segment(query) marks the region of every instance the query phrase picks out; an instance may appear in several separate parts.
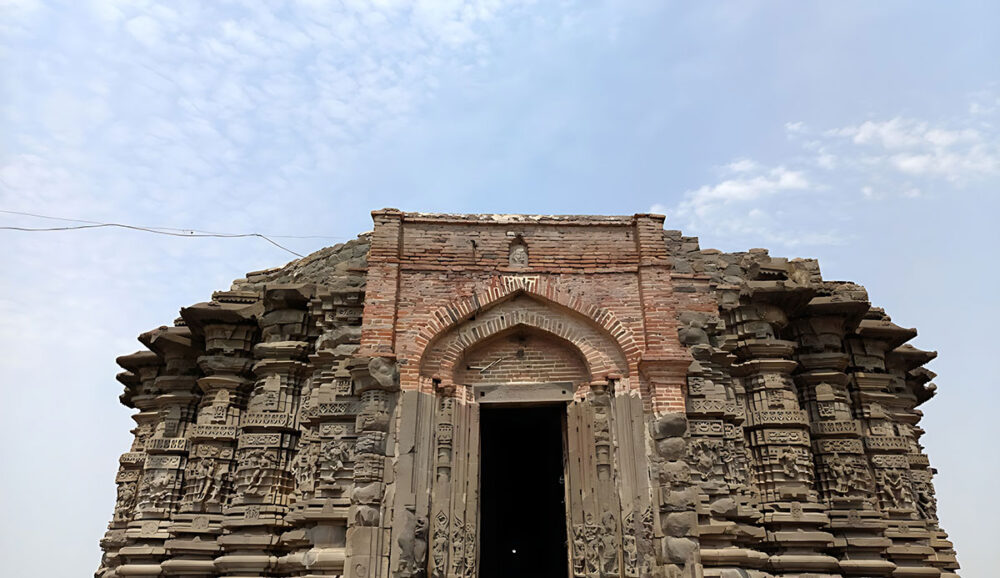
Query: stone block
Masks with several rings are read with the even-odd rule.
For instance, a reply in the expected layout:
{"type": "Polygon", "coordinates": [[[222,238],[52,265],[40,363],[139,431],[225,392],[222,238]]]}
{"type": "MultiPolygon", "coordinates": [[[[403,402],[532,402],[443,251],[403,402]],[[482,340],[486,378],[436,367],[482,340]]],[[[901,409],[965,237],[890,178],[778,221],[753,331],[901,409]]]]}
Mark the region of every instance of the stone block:
{"type": "Polygon", "coordinates": [[[665,535],[676,537],[682,537],[697,536],[698,517],[695,511],[686,511],[684,512],[673,512],[661,517],[661,527],[665,535]]]}
{"type": "Polygon", "coordinates": [[[657,440],[661,440],[668,437],[676,437],[683,436],[687,430],[687,416],[683,413],[676,412],[664,414],[656,418],[652,423],[652,436],[657,440]]]}
{"type": "Polygon", "coordinates": [[[663,540],[663,557],[668,561],[675,564],[684,564],[693,558],[698,548],[698,542],[690,538],[678,537],[668,537],[663,540]]]}
{"type": "Polygon", "coordinates": [[[680,460],[684,458],[687,448],[687,443],[685,439],[680,437],[670,437],[656,441],[657,450],[660,456],[667,460],[680,460]]]}

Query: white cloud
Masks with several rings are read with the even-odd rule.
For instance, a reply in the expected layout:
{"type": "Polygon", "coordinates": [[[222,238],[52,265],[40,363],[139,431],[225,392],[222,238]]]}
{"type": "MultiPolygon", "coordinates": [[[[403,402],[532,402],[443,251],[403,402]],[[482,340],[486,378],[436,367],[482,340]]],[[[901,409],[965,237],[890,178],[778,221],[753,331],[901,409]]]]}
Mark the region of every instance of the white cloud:
{"type": "Polygon", "coordinates": [[[736,162],[748,168],[741,172],[747,172],[756,169],[758,174],[725,180],[717,184],[703,186],[696,190],[685,193],[685,199],[680,203],[678,212],[682,215],[692,215],[701,219],[711,217],[713,212],[719,207],[730,203],[753,201],[785,191],[804,190],[809,188],[810,184],[803,172],[790,170],[782,166],[764,170],[751,161],[742,160],[736,162]]]}
{"type": "Polygon", "coordinates": [[[743,173],[752,171],[758,168],[757,163],[749,159],[741,158],[728,164],[726,167],[729,171],[736,173],[743,173]]]}
{"type": "Polygon", "coordinates": [[[686,192],[675,206],[655,205],[651,210],[676,216],[683,221],[682,226],[691,233],[747,245],[764,241],[787,246],[810,243],[841,243],[845,236],[838,233],[837,209],[858,200],[903,202],[932,197],[941,190],[954,194],[1000,175],[1000,131],[992,118],[1000,113],[1000,106],[993,109],[984,104],[996,101],[994,93],[982,92],[975,95],[977,105],[956,118],[936,121],[897,116],[886,120],[875,119],[818,132],[802,121],[785,123],[784,129],[791,143],[798,147],[782,164],[769,168],[750,158],[738,158],[720,167],[717,181],[686,192]]]}
{"type": "Polygon", "coordinates": [[[838,147],[841,155],[854,158],[858,164],[881,166],[897,171],[902,178],[915,176],[939,178],[961,184],[1000,173],[1000,135],[988,121],[976,126],[969,125],[974,121],[995,113],[980,108],[975,114],[970,111],[970,118],[948,123],[932,123],[926,120],[898,117],[884,121],[871,121],[829,130],[821,135],[823,147],[838,147]]]}

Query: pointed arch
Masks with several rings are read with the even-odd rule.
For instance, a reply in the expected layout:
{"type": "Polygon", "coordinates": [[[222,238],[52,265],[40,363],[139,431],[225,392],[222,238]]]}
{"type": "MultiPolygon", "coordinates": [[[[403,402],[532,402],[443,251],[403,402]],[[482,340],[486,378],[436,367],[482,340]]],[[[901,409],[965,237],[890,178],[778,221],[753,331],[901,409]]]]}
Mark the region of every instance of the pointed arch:
{"type": "Polygon", "coordinates": [[[584,317],[597,326],[617,345],[631,367],[637,363],[641,352],[639,344],[630,330],[609,310],[587,302],[582,296],[563,291],[548,278],[535,275],[497,276],[489,287],[475,291],[472,295],[458,298],[434,311],[429,317],[427,323],[413,341],[419,349],[415,358],[420,359],[429,346],[449,330],[482,312],[519,295],[525,295],[567,309],[573,314],[584,317]]]}
{"type": "Polygon", "coordinates": [[[487,308],[480,308],[433,337],[429,346],[424,349],[420,357],[420,375],[426,379],[437,379],[446,384],[451,382],[456,365],[466,352],[501,334],[519,328],[526,329],[550,336],[572,348],[585,363],[593,380],[613,374],[628,375],[630,371],[630,362],[619,343],[592,319],[524,290],[513,290],[487,308]]]}

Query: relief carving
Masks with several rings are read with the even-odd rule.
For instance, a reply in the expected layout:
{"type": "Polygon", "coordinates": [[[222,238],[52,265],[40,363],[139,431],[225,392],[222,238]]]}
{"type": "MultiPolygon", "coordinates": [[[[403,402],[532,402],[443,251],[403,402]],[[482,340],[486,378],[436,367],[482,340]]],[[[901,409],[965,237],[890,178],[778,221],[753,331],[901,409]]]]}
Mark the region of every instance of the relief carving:
{"type": "Polygon", "coordinates": [[[914,501],[910,484],[905,471],[894,469],[876,469],[876,475],[878,483],[879,493],[882,499],[883,508],[906,509],[912,508],[914,501]]]}
{"type": "Polygon", "coordinates": [[[291,469],[293,478],[295,481],[295,493],[298,497],[305,498],[309,497],[314,490],[318,456],[320,447],[318,443],[305,443],[297,454],[292,463],[291,469]]]}
{"type": "Polygon", "coordinates": [[[345,467],[345,462],[351,461],[352,458],[349,444],[344,440],[334,440],[322,442],[318,460],[319,468],[321,472],[320,481],[327,484],[331,484],[336,481],[336,477],[345,467]]]}
{"type": "Polygon", "coordinates": [[[464,525],[457,517],[453,522],[452,534],[451,538],[452,550],[451,558],[452,562],[452,573],[459,576],[463,575],[465,567],[465,538],[464,525]]]}
{"type": "Polygon", "coordinates": [[[229,462],[218,460],[213,457],[199,459],[194,465],[191,473],[194,489],[192,497],[194,502],[209,505],[220,505],[222,501],[222,494],[229,477],[229,462]]]}
{"type": "Polygon", "coordinates": [[[265,449],[254,449],[247,453],[243,461],[244,467],[243,473],[245,486],[245,495],[262,496],[266,494],[268,489],[264,482],[269,475],[276,464],[276,460],[274,456],[265,449]]]}
{"type": "Polygon", "coordinates": [[[136,499],[136,481],[119,484],[117,491],[117,498],[114,510],[114,521],[124,521],[130,518],[136,499]]]}
{"type": "Polygon", "coordinates": [[[400,551],[399,563],[395,574],[396,578],[423,578],[426,574],[425,568],[427,551],[427,542],[428,522],[426,518],[415,516],[411,508],[407,508],[404,514],[406,518],[397,541],[400,551]]]}
{"type": "Polygon", "coordinates": [[[619,544],[617,536],[617,528],[614,516],[609,512],[603,516],[603,527],[599,539],[598,546],[601,563],[601,572],[603,577],[618,576],[619,558],[619,544]]]}
{"type": "Polygon", "coordinates": [[[444,578],[447,552],[449,539],[448,534],[448,518],[443,512],[439,512],[435,519],[436,523],[433,538],[432,550],[433,564],[432,574],[434,578],[444,578]]]}

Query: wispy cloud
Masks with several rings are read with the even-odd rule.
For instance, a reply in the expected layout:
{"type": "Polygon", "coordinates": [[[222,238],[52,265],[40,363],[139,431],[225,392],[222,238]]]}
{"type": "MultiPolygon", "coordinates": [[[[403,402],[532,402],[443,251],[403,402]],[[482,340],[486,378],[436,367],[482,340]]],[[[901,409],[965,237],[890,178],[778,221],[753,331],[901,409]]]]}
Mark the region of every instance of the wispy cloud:
{"type": "Polygon", "coordinates": [[[727,242],[751,244],[766,240],[788,246],[839,243],[847,237],[839,232],[845,226],[836,213],[822,209],[861,201],[915,200],[933,196],[937,190],[957,194],[974,184],[988,182],[1000,175],[1000,131],[996,122],[1000,109],[995,91],[973,94],[971,105],[951,119],[935,121],[904,117],[865,121],[834,128],[818,130],[801,121],[787,122],[783,129],[794,148],[780,165],[769,167],[759,161],[742,156],[717,169],[718,181],[687,191],[674,206],[656,205],[654,209],[677,217],[688,231],[727,242]]]}

